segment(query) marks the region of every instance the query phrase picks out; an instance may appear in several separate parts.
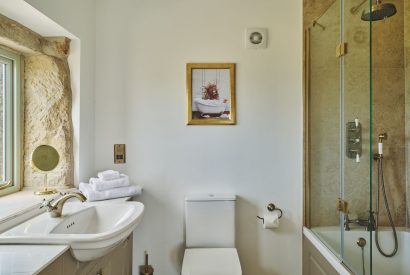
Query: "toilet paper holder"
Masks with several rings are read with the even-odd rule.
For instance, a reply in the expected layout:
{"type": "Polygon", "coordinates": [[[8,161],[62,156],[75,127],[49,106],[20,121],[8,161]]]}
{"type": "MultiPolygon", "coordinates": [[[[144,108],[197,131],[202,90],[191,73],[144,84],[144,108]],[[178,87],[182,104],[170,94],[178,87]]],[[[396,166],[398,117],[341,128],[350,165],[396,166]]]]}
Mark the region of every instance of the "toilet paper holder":
{"type": "MultiPolygon", "coordinates": [[[[275,211],[279,211],[280,213],[278,217],[280,219],[283,215],[283,211],[279,208],[276,207],[273,203],[269,203],[267,206],[267,210],[271,212],[275,211]]],[[[264,218],[259,216],[256,217],[261,220],[262,220],[263,224],[264,222],[264,218]]]]}

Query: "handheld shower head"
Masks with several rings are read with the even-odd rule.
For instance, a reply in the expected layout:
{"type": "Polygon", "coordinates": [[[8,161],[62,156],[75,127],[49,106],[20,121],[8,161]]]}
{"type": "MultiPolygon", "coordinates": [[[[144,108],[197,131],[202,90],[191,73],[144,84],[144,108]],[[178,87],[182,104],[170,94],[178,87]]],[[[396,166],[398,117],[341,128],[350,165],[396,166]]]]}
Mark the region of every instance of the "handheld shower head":
{"type": "Polygon", "coordinates": [[[383,142],[385,139],[386,141],[388,136],[387,133],[382,133],[378,135],[378,154],[375,155],[375,159],[379,159],[382,158],[383,152],[383,142]]]}
{"type": "Polygon", "coordinates": [[[371,10],[365,11],[363,11],[361,18],[364,21],[375,21],[382,20],[386,18],[390,17],[396,14],[397,10],[394,4],[388,3],[381,3],[381,0],[376,0],[376,4],[372,5],[372,6],[371,10]]]}

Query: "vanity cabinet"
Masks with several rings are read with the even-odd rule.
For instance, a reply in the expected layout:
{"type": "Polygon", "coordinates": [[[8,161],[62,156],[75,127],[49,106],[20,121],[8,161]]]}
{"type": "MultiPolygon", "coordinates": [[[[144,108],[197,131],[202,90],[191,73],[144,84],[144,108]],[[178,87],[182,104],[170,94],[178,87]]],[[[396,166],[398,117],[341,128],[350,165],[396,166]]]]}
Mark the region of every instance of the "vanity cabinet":
{"type": "Polygon", "coordinates": [[[132,275],[132,233],[126,240],[111,252],[103,257],[90,262],[80,262],[73,258],[70,251],[67,251],[44,269],[39,275],[132,275]]]}

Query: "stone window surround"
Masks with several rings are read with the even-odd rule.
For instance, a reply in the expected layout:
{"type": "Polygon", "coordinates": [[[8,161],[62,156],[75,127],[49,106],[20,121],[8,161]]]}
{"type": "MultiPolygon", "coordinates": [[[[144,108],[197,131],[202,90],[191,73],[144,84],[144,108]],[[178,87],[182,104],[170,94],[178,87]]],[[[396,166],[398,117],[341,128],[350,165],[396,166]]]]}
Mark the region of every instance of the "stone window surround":
{"type": "Polygon", "coordinates": [[[70,80],[70,71],[68,63],[68,58],[70,47],[70,39],[63,37],[43,37],[19,23],[0,14],[0,46],[18,53],[22,55],[22,71],[24,71],[24,82],[22,86],[22,94],[24,98],[24,109],[23,113],[24,121],[24,129],[22,149],[24,153],[23,160],[23,186],[27,187],[42,186],[44,175],[33,170],[31,164],[31,153],[39,144],[49,144],[57,148],[60,154],[60,163],[55,171],[51,172],[48,177],[50,186],[57,186],[61,188],[73,186],[74,169],[73,156],[73,129],[71,113],[72,106],[72,94],[70,80]]]}

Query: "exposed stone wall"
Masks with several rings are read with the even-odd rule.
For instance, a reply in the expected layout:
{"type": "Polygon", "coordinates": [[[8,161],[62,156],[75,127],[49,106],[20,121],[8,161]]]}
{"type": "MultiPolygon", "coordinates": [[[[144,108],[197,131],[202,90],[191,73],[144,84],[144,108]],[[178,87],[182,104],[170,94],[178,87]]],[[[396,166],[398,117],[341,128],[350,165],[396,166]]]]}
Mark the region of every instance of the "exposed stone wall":
{"type": "Polygon", "coordinates": [[[20,52],[25,55],[31,55],[44,54],[63,59],[67,57],[69,49],[69,39],[64,37],[52,38],[45,38],[17,22],[6,17],[0,14],[0,44],[8,47],[20,52]]]}
{"type": "Polygon", "coordinates": [[[38,145],[45,144],[49,144],[56,148],[60,155],[60,163],[56,169],[48,175],[49,185],[73,185],[72,137],[71,104],[71,93],[69,71],[67,60],[60,59],[50,56],[44,55],[26,56],[25,63],[25,92],[24,97],[25,105],[24,107],[25,119],[24,127],[25,131],[24,152],[25,150],[24,161],[25,165],[24,176],[25,186],[31,186],[42,182],[44,176],[28,168],[31,161],[31,153],[38,145]]]}
{"type": "Polygon", "coordinates": [[[0,14],[0,44],[19,52],[24,56],[24,138],[24,153],[23,162],[24,186],[43,186],[44,175],[34,171],[31,165],[31,154],[38,145],[47,144],[54,146],[60,154],[60,162],[56,169],[48,174],[49,185],[62,187],[73,186],[73,134],[71,112],[72,96],[70,82],[70,72],[67,59],[69,52],[70,40],[64,37],[45,38],[18,23],[0,14]]]}

